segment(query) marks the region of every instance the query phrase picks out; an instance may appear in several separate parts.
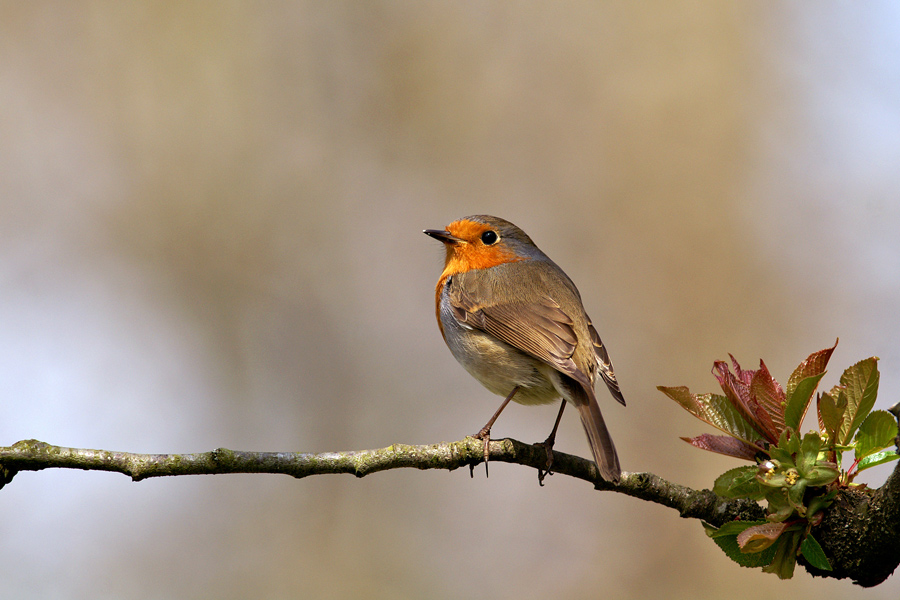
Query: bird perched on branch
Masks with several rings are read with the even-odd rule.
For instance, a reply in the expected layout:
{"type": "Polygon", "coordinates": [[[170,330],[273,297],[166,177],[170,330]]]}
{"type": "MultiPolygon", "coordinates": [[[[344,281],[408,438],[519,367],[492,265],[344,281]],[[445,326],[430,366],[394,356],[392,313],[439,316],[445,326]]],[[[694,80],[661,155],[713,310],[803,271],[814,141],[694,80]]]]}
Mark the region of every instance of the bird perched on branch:
{"type": "Polygon", "coordinates": [[[486,459],[491,426],[510,400],[523,404],[544,404],[563,398],[555,425],[547,440],[548,462],[552,457],[551,449],[566,402],[578,408],[600,475],[607,481],[618,481],[621,472],[615,448],[600,411],[594,390],[595,379],[599,376],[617,401],[625,405],[609,356],[583,306],[578,290],[566,273],[544,254],[522,230],[504,219],[485,215],[461,218],[441,230],[423,230],[426,234],[442,242],[446,249],[445,266],[436,286],[436,312],[441,333],[452,354],[468,372],[492,392],[505,397],[501,406],[476,437],[484,440],[486,459]]]}

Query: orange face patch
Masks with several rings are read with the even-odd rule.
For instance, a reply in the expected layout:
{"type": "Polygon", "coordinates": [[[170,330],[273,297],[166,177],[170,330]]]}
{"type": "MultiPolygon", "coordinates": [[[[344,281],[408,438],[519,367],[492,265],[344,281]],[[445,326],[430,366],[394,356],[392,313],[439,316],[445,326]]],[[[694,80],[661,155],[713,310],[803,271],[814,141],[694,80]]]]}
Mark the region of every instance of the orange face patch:
{"type": "Polygon", "coordinates": [[[445,267],[442,277],[449,276],[475,269],[484,269],[511,262],[515,262],[523,259],[508,248],[502,238],[494,244],[486,245],[481,240],[482,233],[492,229],[489,225],[467,220],[459,220],[448,225],[447,230],[455,237],[464,241],[453,244],[446,244],[447,253],[445,267]]]}

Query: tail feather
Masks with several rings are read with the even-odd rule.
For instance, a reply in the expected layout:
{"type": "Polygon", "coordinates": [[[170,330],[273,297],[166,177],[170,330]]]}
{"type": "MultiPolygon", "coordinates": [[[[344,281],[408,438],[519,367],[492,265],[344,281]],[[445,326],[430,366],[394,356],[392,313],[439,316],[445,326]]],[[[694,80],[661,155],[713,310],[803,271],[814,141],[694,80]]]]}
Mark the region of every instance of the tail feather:
{"type": "Polygon", "coordinates": [[[596,399],[593,393],[585,393],[583,397],[577,399],[581,401],[577,405],[581,418],[582,423],[587,435],[596,464],[603,479],[612,482],[619,482],[621,471],[615,447],[601,413],[596,399]]]}

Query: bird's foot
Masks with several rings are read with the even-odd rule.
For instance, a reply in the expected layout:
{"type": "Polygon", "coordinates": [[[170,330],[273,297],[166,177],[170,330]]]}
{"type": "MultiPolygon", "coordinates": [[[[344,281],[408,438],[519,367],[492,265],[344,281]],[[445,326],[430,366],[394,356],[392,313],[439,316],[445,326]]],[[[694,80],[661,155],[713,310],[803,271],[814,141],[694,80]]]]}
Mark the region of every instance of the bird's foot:
{"type": "MultiPolygon", "coordinates": [[[[490,451],[489,453],[490,435],[490,427],[486,426],[473,436],[474,438],[483,440],[483,451],[486,477],[489,477],[488,466],[490,451]]],[[[470,475],[473,476],[474,470],[474,465],[470,465],[470,475]]]]}
{"type": "Polygon", "coordinates": [[[539,483],[542,487],[545,476],[553,474],[551,469],[554,459],[553,447],[555,443],[555,435],[551,434],[545,441],[535,445],[543,446],[546,453],[546,460],[545,469],[538,469],[538,475],[539,483]]]}

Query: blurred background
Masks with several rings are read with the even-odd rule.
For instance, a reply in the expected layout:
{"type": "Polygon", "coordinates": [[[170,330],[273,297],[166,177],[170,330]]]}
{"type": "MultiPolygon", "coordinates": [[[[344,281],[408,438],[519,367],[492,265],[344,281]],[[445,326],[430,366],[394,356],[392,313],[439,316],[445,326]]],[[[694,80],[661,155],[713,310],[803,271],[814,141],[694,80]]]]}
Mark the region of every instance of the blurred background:
{"type": "MultiPolygon", "coordinates": [[[[689,447],[677,438],[712,431],[655,390],[656,385],[687,385],[697,392],[714,391],[711,363],[732,353],[749,369],[761,358],[781,382],[810,353],[841,339],[822,387],[830,388],[846,366],[871,355],[881,356],[881,409],[895,403],[900,385],[900,36],[897,4],[382,2],[3,2],[0,10],[0,445],[32,437],[58,445],[158,453],[203,451],[222,446],[243,450],[332,451],[457,440],[481,427],[499,403],[452,359],[434,322],[433,289],[444,260],[441,245],[420,233],[472,213],[496,214],[519,224],[574,280],[615,363],[628,408],[598,394],[626,470],[645,471],[700,489],[738,462],[689,447]]],[[[365,477],[205,476],[131,482],[122,475],[71,471],[22,472],[0,495],[0,598],[437,598],[748,598],[783,593],[831,598],[898,598],[900,580],[866,591],[845,582],[814,580],[800,568],[791,582],[733,565],[706,537],[699,523],[680,519],[674,511],[556,476],[541,489],[532,470],[496,463],[490,473],[397,470],[365,477]]],[[[537,442],[548,434],[557,407],[512,407],[500,418],[493,435],[537,442]]],[[[589,457],[581,426],[569,413],[556,448],[589,457]]],[[[861,478],[877,487],[890,470],[882,467],[861,478]]]]}

